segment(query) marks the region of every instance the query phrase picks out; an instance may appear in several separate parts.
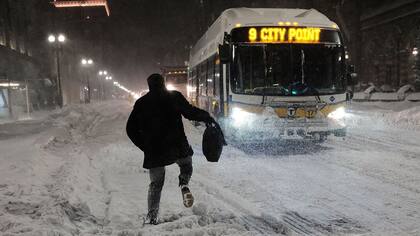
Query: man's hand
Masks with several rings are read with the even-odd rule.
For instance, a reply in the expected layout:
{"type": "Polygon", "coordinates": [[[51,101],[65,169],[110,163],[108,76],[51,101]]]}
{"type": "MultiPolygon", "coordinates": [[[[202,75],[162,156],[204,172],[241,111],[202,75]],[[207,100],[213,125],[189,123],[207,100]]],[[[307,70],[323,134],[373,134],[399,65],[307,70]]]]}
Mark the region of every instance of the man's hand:
{"type": "Polygon", "coordinates": [[[211,124],[216,123],[216,122],[212,116],[211,118],[210,114],[206,119],[206,120],[203,121],[207,124],[211,124]]]}

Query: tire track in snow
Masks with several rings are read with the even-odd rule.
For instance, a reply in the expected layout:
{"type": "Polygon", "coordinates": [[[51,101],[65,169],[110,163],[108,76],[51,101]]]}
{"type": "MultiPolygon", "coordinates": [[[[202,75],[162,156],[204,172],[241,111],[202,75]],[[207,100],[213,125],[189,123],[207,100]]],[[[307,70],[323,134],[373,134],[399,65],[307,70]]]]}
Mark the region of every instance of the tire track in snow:
{"type": "Polygon", "coordinates": [[[251,207],[253,204],[239,195],[225,188],[217,187],[217,184],[206,180],[206,177],[195,174],[194,179],[199,182],[199,186],[205,192],[221,202],[221,204],[227,205],[233,212],[240,212],[240,218],[249,228],[257,231],[258,232],[271,232],[275,234],[282,234],[291,235],[293,232],[302,235],[322,235],[331,234],[331,232],[325,227],[318,223],[301,216],[296,212],[285,209],[281,219],[275,217],[264,213],[259,209],[251,207]]]}
{"type": "MultiPolygon", "coordinates": [[[[265,196],[264,199],[271,199],[264,202],[264,208],[273,209],[277,208],[280,212],[281,218],[276,221],[282,224],[291,231],[299,234],[308,235],[323,235],[343,233],[358,233],[365,232],[368,230],[356,221],[352,220],[347,216],[341,212],[325,203],[317,200],[318,207],[327,210],[327,215],[328,221],[322,220],[318,218],[311,218],[305,217],[295,211],[294,211],[278,204],[285,200],[279,197],[277,193],[272,192],[258,186],[249,186],[253,188],[258,187],[257,192],[261,195],[265,196]]],[[[244,208],[244,206],[251,206],[252,203],[233,192],[224,188],[223,189],[216,187],[216,184],[212,184],[208,180],[206,184],[218,189],[213,195],[217,198],[226,194],[230,197],[221,199],[231,204],[235,207],[240,210],[244,208]]],[[[246,209],[245,212],[250,211],[255,215],[263,215],[262,210],[254,209],[246,209]]],[[[323,189],[331,194],[339,196],[339,195],[330,190],[326,185],[318,185],[323,189]]],[[[270,166],[271,167],[266,167],[265,171],[276,173],[279,171],[270,166]]],[[[350,200],[345,195],[344,199],[350,200]]],[[[200,181],[203,181],[201,179],[206,177],[200,177],[200,181]]],[[[285,197],[291,199],[287,194],[285,197]]],[[[339,197],[343,198],[343,194],[339,197]]]]}
{"type": "MultiPolygon", "coordinates": [[[[389,172],[387,175],[379,172],[369,171],[371,172],[364,171],[356,166],[344,163],[340,163],[340,166],[342,166],[370,177],[381,180],[383,182],[396,185],[401,187],[407,190],[420,194],[420,188],[416,188],[407,184],[407,181],[403,181],[399,180],[402,178],[406,179],[411,177],[420,172],[420,167],[415,160],[420,156],[420,152],[418,153],[410,151],[400,149],[392,147],[393,143],[389,142],[381,142],[381,140],[364,137],[361,135],[352,135],[345,142],[341,142],[329,141],[327,145],[336,149],[342,148],[352,150],[359,152],[367,153],[367,151],[378,152],[390,153],[394,153],[398,156],[402,156],[406,159],[405,161],[401,160],[385,160],[388,161],[394,161],[398,168],[402,168],[397,165],[404,165],[404,171],[398,172],[394,169],[388,171],[392,171],[394,175],[398,175],[400,179],[390,178],[389,172]],[[358,147],[364,147],[364,150],[357,148],[358,147]],[[413,162],[414,161],[411,166],[409,162],[413,162]]],[[[332,161],[331,164],[335,164],[332,161]]],[[[383,171],[382,169],[378,171],[383,171]]]]}

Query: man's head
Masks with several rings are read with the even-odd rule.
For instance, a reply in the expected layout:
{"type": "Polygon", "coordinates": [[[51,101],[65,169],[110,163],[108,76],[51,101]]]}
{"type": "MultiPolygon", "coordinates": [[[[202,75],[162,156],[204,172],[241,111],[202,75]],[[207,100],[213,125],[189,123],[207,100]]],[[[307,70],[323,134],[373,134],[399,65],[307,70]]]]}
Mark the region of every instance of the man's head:
{"type": "Polygon", "coordinates": [[[151,75],[147,78],[148,88],[149,86],[149,91],[161,91],[166,89],[165,84],[164,78],[159,74],[155,73],[151,75]]]}

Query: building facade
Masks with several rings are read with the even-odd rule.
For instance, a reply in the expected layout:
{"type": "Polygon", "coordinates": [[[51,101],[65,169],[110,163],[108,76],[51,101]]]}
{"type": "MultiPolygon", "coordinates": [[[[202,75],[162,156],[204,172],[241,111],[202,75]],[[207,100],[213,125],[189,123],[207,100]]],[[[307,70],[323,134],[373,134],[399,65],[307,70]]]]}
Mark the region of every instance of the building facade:
{"type": "Polygon", "coordinates": [[[11,109],[5,109],[15,107],[15,110],[25,110],[21,107],[32,109],[36,109],[53,103],[52,88],[54,81],[49,80],[47,76],[49,69],[48,63],[41,59],[47,57],[44,42],[39,38],[48,26],[48,22],[42,22],[47,19],[44,14],[43,7],[49,7],[40,0],[33,0],[29,1],[21,0],[0,0],[0,105],[0,116],[12,116],[11,109]]]}
{"type": "Polygon", "coordinates": [[[417,85],[420,90],[420,79],[418,69],[418,59],[417,49],[420,45],[420,1],[416,0],[406,0],[402,1],[366,1],[363,7],[364,11],[360,17],[362,37],[361,44],[361,49],[362,53],[361,58],[362,65],[360,72],[360,78],[363,83],[371,83],[379,87],[384,85],[388,85],[396,89],[404,85],[409,84],[417,85]]]}

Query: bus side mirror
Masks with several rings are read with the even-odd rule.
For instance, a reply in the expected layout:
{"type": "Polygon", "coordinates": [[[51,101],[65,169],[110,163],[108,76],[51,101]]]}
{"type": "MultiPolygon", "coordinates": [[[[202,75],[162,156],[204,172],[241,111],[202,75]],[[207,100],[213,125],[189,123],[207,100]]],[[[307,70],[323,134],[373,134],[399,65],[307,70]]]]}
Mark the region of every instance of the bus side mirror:
{"type": "Polygon", "coordinates": [[[224,45],[219,45],[219,55],[220,61],[222,64],[226,64],[230,62],[230,46],[227,44],[222,44],[224,45]]]}
{"type": "Polygon", "coordinates": [[[348,85],[356,85],[358,82],[358,75],[355,70],[355,66],[353,65],[348,65],[347,68],[347,81],[348,85]]]}

